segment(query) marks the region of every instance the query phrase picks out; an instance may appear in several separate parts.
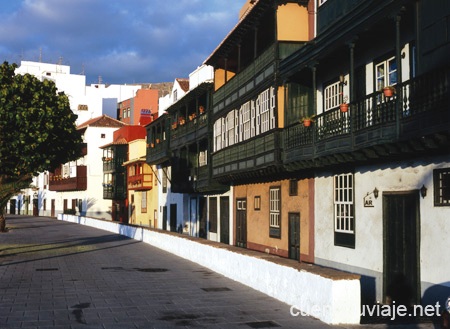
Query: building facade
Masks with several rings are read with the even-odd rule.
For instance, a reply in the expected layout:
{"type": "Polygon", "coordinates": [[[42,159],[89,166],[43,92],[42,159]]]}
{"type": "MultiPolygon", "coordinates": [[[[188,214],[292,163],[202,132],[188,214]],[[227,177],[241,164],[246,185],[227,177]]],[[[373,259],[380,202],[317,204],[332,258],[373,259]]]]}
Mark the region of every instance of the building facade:
{"type": "MultiPolygon", "coordinates": [[[[313,202],[314,177],[293,172],[289,173],[284,170],[282,160],[282,129],[291,123],[292,118],[285,116],[285,87],[279,80],[279,62],[305,45],[311,39],[313,18],[308,4],[303,1],[248,1],[242,10],[239,22],[204,63],[214,67],[214,86],[212,115],[213,133],[213,149],[212,157],[213,177],[222,183],[232,186],[233,244],[239,246],[300,260],[314,261],[314,245],[313,241],[314,219],[310,206],[313,202]]],[[[304,107],[305,115],[313,112],[312,108],[304,107]]]]}
{"type": "Polygon", "coordinates": [[[302,121],[304,114],[297,105],[312,106],[315,117],[310,127],[296,122],[283,130],[283,164],[289,172],[313,172],[315,184],[314,263],[361,274],[363,304],[391,302],[394,294],[391,287],[403,285],[409,291],[398,298],[409,304],[443,304],[450,293],[450,285],[447,274],[450,267],[435,250],[443,250],[450,231],[449,218],[449,114],[449,60],[450,40],[441,33],[449,28],[440,29],[450,16],[450,8],[447,1],[435,1],[431,4],[424,1],[327,1],[316,2],[317,32],[314,41],[280,62],[280,72],[285,89],[286,108],[285,115],[302,121]]]}

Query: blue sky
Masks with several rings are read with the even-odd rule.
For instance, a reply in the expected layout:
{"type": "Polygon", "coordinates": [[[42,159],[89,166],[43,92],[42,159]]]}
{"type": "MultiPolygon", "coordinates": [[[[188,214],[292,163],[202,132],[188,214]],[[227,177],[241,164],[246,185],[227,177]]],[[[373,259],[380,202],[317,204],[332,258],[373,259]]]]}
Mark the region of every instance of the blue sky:
{"type": "Polygon", "coordinates": [[[87,84],[96,83],[100,75],[104,83],[113,84],[151,82],[171,82],[176,78],[187,78],[189,73],[196,69],[211,53],[238,21],[238,13],[246,0],[3,0],[0,9],[0,60],[18,63],[22,60],[37,61],[41,58],[43,62],[56,63],[61,59],[63,64],[70,65],[72,74],[84,73],[87,77],[87,84]]]}

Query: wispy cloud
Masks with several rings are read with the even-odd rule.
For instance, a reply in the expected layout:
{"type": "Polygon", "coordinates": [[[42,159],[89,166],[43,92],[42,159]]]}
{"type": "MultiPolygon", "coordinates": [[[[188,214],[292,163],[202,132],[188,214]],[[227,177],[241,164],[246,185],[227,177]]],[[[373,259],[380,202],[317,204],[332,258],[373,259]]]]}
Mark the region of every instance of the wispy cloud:
{"type": "Polygon", "coordinates": [[[150,1],[146,0],[16,0],[2,6],[0,13],[0,59],[18,63],[22,60],[38,61],[41,55],[44,62],[58,62],[62,57],[63,63],[71,66],[72,72],[77,73],[84,69],[89,83],[96,82],[100,75],[106,83],[121,83],[171,81],[177,77],[185,77],[205,60],[237,21],[239,11],[246,0],[154,0],[150,1]]]}

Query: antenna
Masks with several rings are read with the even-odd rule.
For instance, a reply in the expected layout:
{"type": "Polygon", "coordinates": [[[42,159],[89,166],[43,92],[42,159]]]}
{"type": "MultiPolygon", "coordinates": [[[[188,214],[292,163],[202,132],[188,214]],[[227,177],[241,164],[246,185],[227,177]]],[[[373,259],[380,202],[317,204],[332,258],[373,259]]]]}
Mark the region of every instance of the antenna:
{"type": "Polygon", "coordinates": [[[102,84],[103,83],[102,78],[100,75],[98,78],[98,84],[102,84]]]}
{"type": "Polygon", "coordinates": [[[42,62],[42,47],[40,47],[39,54],[39,62],[42,62]]]}

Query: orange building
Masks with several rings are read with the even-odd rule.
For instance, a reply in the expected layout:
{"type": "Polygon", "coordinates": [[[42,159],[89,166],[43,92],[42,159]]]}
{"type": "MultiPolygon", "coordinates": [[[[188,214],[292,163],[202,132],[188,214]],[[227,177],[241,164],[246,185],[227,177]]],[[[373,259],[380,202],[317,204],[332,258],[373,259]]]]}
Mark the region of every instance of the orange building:
{"type": "Polygon", "coordinates": [[[133,125],[139,125],[143,126],[147,124],[152,121],[153,117],[157,117],[158,109],[159,89],[141,89],[137,91],[135,97],[122,101],[119,105],[119,117],[120,121],[133,125]]]}

